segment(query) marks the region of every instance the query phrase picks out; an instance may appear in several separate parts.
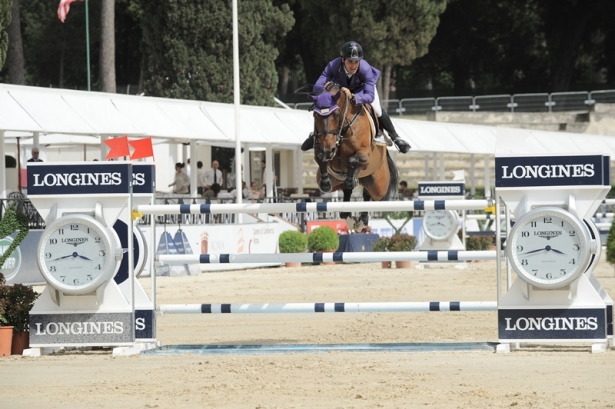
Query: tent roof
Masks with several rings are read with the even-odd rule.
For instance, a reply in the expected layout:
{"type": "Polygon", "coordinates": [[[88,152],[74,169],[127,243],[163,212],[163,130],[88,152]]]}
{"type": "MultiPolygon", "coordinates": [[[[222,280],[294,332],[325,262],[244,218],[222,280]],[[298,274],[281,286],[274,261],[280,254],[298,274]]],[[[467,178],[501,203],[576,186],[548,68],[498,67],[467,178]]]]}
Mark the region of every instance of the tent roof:
{"type": "MultiPolygon", "coordinates": [[[[194,139],[222,146],[234,146],[235,136],[235,105],[209,102],[45,88],[0,84],[0,130],[48,134],[66,134],[90,136],[109,135],[150,136],[156,139],[177,142],[185,142],[194,139]]],[[[565,153],[598,152],[609,155],[615,159],[615,141],[614,137],[560,132],[549,132],[464,124],[440,123],[392,118],[400,135],[411,143],[412,152],[440,152],[486,154],[494,154],[497,147],[498,153],[504,149],[513,150],[517,153],[565,153]],[[507,146],[505,138],[512,133],[526,135],[524,144],[511,142],[507,146]]],[[[243,143],[259,146],[270,144],[276,147],[298,147],[313,128],[312,114],[307,111],[242,105],[240,109],[240,136],[243,143]]]]}

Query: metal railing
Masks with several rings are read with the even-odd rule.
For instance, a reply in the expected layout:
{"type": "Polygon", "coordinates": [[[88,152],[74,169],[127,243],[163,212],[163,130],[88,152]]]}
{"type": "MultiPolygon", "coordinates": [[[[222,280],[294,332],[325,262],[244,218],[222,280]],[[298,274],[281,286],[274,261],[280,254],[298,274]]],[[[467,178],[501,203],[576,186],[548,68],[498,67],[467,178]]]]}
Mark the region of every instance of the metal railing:
{"type": "MultiPolygon", "coordinates": [[[[381,105],[392,115],[423,115],[432,111],[485,112],[545,112],[586,111],[593,105],[597,103],[615,103],[615,90],[599,90],[595,91],[513,94],[477,96],[464,96],[425,98],[414,98],[383,100],[381,105]]],[[[308,110],[313,104],[309,102],[301,103],[287,104],[295,109],[308,110]]]]}

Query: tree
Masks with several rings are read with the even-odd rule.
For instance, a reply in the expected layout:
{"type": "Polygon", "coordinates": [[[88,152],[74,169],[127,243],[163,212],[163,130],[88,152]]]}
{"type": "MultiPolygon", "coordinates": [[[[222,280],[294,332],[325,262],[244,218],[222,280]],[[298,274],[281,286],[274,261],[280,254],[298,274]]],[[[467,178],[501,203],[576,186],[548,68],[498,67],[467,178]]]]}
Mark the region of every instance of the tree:
{"type": "Polygon", "coordinates": [[[11,15],[11,10],[12,0],[0,0],[0,70],[4,65],[4,64],[8,47],[8,33],[4,30],[10,25],[11,15]]]}
{"type": "Polygon", "coordinates": [[[7,56],[7,72],[10,83],[20,85],[25,85],[24,60],[23,48],[21,32],[19,0],[14,0],[11,10],[11,22],[8,27],[9,44],[7,56]]]}
{"type": "MultiPolygon", "coordinates": [[[[166,0],[157,2],[145,1],[140,2],[144,16],[141,21],[143,32],[142,52],[143,88],[146,94],[165,97],[225,102],[231,102],[233,98],[232,19],[231,2],[226,0],[214,0],[206,2],[178,2],[166,0]]],[[[278,8],[273,6],[271,0],[239,1],[238,16],[241,94],[242,103],[261,105],[272,105],[278,79],[274,63],[278,53],[275,46],[290,29],[294,21],[288,5],[282,5],[278,8]]]]}
{"type": "Polygon", "coordinates": [[[101,37],[100,44],[100,76],[101,90],[104,92],[116,93],[115,51],[115,0],[101,0],[101,28],[100,33],[101,37]]]}
{"type": "MultiPolygon", "coordinates": [[[[409,66],[415,59],[427,53],[427,47],[436,32],[439,22],[439,16],[446,8],[446,0],[392,0],[385,2],[377,0],[342,0],[335,2],[323,0],[302,0],[302,9],[309,16],[301,22],[305,38],[309,38],[308,49],[303,51],[303,57],[309,82],[315,82],[327,62],[338,55],[342,44],[351,40],[357,41],[362,45],[366,59],[374,66],[385,70],[387,94],[390,77],[389,73],[393,65],[409,66]]],[[[389,95],[380,97],[385,99],[389,95]]]]}
{"type": "Polygon", "coordinates": [[[590,3],[572,0],[451,0],[441,18],[441,23],[426,56],[418,60],[413,67],[400,73],[401,80],[409,87],[418,87],[425,83],[432,84],[434,88],[453,88],[456,95],[466,95],[474,93],[508,93],[565,91],[571,89],[571,84],[592,82],[592,76],[603,67],[615,66],[614,44],[615,38],[610,18],[615,12],[615,3],[609,0],[595,0],[590,3]]]}
{"type": "Polygon", "coordinates": [[[607,262],[611,264],[615,264],[615,222],[612,222],[608,233],[606,245],[606,258],[607,262]]]}

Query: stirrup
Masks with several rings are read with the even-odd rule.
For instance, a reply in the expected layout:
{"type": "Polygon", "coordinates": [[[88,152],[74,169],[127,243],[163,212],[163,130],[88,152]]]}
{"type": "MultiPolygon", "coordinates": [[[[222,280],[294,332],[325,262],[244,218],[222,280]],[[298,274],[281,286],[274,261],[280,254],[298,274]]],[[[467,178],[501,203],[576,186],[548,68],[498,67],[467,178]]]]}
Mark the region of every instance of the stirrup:
{"type": "Polygon", "coordinates": [[[383,133],[378,133],[374,138],[374,143],[388,146],[392,146],[394,144],[393,143],[387,135],[383,133]]]}

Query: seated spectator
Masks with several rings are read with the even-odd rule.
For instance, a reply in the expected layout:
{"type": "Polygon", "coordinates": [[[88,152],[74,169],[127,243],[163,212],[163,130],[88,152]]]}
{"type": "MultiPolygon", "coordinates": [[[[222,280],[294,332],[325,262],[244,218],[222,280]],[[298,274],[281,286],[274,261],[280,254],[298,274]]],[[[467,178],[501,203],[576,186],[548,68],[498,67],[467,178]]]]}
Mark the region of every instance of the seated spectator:
{"type": "Polygon", "coordinates": [[[221,187],[218,183],[214,183],[208,190],[204,192],[203,197],[206,198],[217,198],[219,193],[221,189],[221,187]]]}
{"type": "Polygon", "coordinates": [[[399,193],[400,198],[405,199],[412,199],[414,194],[413,190],[412,189],[408,189],[408,185],[406,181],[401,181],[399,184],[400,188],[399,193]]]}
{"type": "Polygon", "coordinates": [[[220,199],[235,199],[236,197],[236,189],[232,189],[230,188],[228,189],[224,189],[219,192],[217,196],[220,199]]]}

